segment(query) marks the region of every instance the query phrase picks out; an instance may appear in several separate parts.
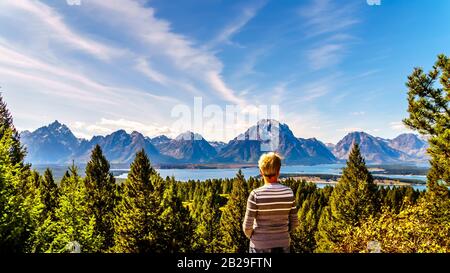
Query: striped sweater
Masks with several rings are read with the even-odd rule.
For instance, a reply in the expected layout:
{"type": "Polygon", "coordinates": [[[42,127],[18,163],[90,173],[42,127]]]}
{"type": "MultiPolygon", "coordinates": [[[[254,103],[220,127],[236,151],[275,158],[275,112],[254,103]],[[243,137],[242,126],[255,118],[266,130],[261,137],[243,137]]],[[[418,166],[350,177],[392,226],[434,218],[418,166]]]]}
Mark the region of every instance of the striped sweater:
{"type": "Polygon", "coordinates": [[[246,212],[243,225],[243,229],[247,237],[250,238],[250,247],[258,249],[264,249],[290,246],[290,237],[289,232],[293,230],[298,226],[297,209],[295,205],[295,200],[293,192],[290,188],[279,183],[267,184],[251,192],[248,199],[246,212]]]}

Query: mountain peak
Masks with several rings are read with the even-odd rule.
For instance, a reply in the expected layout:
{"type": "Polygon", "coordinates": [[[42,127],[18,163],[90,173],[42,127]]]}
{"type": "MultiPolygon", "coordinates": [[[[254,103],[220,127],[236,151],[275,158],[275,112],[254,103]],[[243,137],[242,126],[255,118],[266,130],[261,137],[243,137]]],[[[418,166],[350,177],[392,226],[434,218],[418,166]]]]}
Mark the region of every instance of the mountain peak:
{"type": "Polygon", "coordinates": [[[352,132],[348,134],[334,146],[333,151],[334,154],[337,158],[346,160],[351,150],[354,143],[357,143],[360,147],[361,153],[365,158],[367,162],[373,163],[392,162],[396,162],[402,159],[404,155],[403,153],[389,146],[387,142],[384,139],[375,137],[365,132],[352,132]]]}
{"type": "Polygon", "coordinates": [[[404,133],[389,141],[389,145],[393,148],[401,151],[406,153],[410,155],[415,155],[421,157],[427,156],[426,155],[426,150],[428,147],[428,143],[417,135],[412,133],[404,133]]]}
{"type": "Polygon", "coordinates": [[[258,125],[263,125],[261,124],[267,125],[269,124],[276,125],[280,124],[280,122],[274,119],[262,119],[258,121],[257,124],[258,125]]]}
{"type": "Polygon", "coordinates": [[[55,120],[55,121],[48,125],[47,127],[49,127],[51,129],[66,128],[67,128],[67,126],[61,123],[57,120],[55,120]]]}
{"type": "Polygon", "coordinates": [[[42,130],[46,131],[48,130],[54,134],[68,135],[72,135],[72,133],[68,127],[64,124],[61,123],[57,120],[55,120],[55,121],[47,126],[45,126],[39,129],[42,130]]]}
{"type": "Polygon", "coordinates": [[[200,134],[194,133],[190,131],[185,131],[187,132],[182,133],[175,138],[175,140],[179,141],[182,140],[189,140],[187,141],[194,140],[202,140],[203,138],[200,134]]]}
{"type": "Polygon", "coordinates": [[[126,135],[127,133],[124,129],[120,129],[116,131],[111,134],[112,135],[126,135]]]}
{"type": "Polygon", "coordinates": [[[54,121],[54,122],[49,125],[51,126],[61,126],[62,124],[57,120],[54,121]]]}
{"type": "Polygon", "coordinates": [[[80,143],[79,139],[76,138],[67,126],[61,123],[57,119],[54,122],[46,126],[41,127],[32,132],[22,133],[21,138],[22,142],[29,152],[27,158],[30,162],[49,163],[53,163],[60,162],[60,160],[64,160],[76,150],[80,143]]]}
{"type": "Polygon", "coordinates": [[[167,141],[171,139],[165,135],[160,135],[152,138],[150,139],[154,140],[162,140],[167,141]]]}
{"type": "Polygon", "coordinates": [[[363,131],[354,131],[350,132],[346,135],[349,136],[349,135],[352,136],[359,135],[370,136],[369,134],[363,131]]]}
{"type": "Polygon", "coordinates": [[[399,135],[395,138],[394,137],[394,141],[396,139],[408,138],[413,139],[419,139],[421,138],[417,135],[413,133],[403,133],[399,135]]]}

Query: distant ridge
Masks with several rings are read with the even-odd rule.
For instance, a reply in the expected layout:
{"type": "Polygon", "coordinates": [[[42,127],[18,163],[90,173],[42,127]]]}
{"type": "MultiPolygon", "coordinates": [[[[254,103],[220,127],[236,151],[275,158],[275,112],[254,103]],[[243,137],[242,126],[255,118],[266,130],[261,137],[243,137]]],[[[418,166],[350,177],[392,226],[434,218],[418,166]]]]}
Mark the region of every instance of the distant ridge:
{"type": "Polygon", "coordinates": [[[133,159],[136,152],[141,149],[145,150],[154,164],[193,164],[197,163],[208,164],[255,164],[264,150],[274,150],[283,156],[285,164],[328,164],[346,160],[351,147],[355,142],[360,144],[362,153],[368,163],[386,163],[423,162],[429,160],[426,151],[428,143],[416,135],[412,134],[403,134],[391,140],[379,138],[363,132],[352,132],[347,135],[335,145],[329,143],[325,144],[315,138],[304,139],[296,137],[287,125],[274,120],[264,119],[227,143],[215,141],[209,142],[199,134],[188,131],[181,134],[174,139],[163,135],[152,138],[147,137],[136,131],[128,133],[124,130],[119,130],[105,136],[94,136],[89,140],[77,138],[67,126],[57,121],[31,132],[25,131],[21,133],[21,139],[28,152],[27,161],[34,164],[54,164],[69,163],[73,160],[79,163],[86,163],[89,159],[91,150],[97,144],[101,146],[105,155],[111,163],[120,163],[129,164],[133,159]],[[274,147],[269,145],[279,144],[274,147]]]}
{"type": "Polygon", "coordinates": [[[412,134],[406,135],[402,135],[392,140],[375,137],[364,132],[352,132],[347,135],[333,147],[333,154],[339,159],[346,160],[353,144],[358,143],[361,151],[367,162],[374,163],[388,163],[409,162],[426,161],[427,157],[425,153],[428,144],[415,135],[412,134]],[[409,138],[405,140],[405,136],[409,138]],[[410,141],[414,141],[413,145],[410,141]],[[419,149],[420,153],[416,150],[419,149]]]}

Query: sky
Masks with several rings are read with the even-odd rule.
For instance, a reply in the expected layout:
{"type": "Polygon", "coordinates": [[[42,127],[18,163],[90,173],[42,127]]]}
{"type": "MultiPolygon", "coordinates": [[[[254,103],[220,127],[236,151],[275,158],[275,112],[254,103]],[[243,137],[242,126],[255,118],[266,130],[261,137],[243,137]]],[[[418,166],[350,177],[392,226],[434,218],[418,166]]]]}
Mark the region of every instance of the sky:
{"type": "Polygon", "coordinates": [[[55,0],[51,1],[15,0],[0,2],[0,90],[12,113],[18,130],[33,130],[57,120],[69,126],[77,137],[89,138],[95,135],[105,135],[119,129],[138,131],[149,137],[165,134],[173,137],[187,129],[200,133],[208,140],[228,140],[247,128],[248,122],[226,120],[227,106],[241,107],[241,113],[254,114],[257,108],[275,105],[279,110],[278,120],[287,124],[297,137],[315,137],[325,142],[335,143],[351,131],[363,131],[387,139],[408,131],[400,121],[407,116],[407,78],[415,66],[430,70],[439,53],[450,55],[450,0],[380,0],[380,5],[369,5],[366,0],[335,1],[331,0],[271,0],[243,1],[221,0],[55,0]],[[193,105],[201,99],[200,115],[193,105]],[[225,114],[212,116],[211,112],[225,114]]]}

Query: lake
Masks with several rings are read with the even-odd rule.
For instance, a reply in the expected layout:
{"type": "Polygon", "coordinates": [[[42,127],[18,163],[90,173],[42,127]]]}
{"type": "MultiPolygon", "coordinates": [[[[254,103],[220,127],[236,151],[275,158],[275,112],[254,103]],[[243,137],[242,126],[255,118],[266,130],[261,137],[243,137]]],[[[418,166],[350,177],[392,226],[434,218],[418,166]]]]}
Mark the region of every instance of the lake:
{"type": "MultiPolygon", "coordinates": [[[[195,180],[201,180],[225,178],[234,178],[239,169],[240,168],[224,168],[222,169],[156,169],[163,177],[170,176],[174,176],[176,180],[182,181],[195,180]]],[[[306,166],[302,165],[283,166],[280,173],[299,174],[326,174],[339,175],[345,164],[325,164],[321,165],[306,166]]],[[[254,177],[259,175],[259,169],[255,167],[253,168],[242,168],[241,170],[246,178],[252,176],[254,177]]],[[[125,172],[117,177],[118,178],[126,178],[128,170],[126,169],[111,169],[115,172],[125,172]]]]}
{"type": "MultiPolygon", "coordinates": [[[[235,177],[239,169],[240,168],[226,168],[222,169],[156,169],[162,177],[170,176],[168,177],[174,176],[176,180],[182,181],[195,180],[203,181],[208,179],[231,178],[235,177]]],[[[283,166],[281,170],[281,174],[298,174],[299,176],[304,175],[318,174],[331,175],[340,175],[345,164],[324,164],[320,165],[307,166],[301,165],[295,165],[283,166]]],[[[393,179],[412,179],[425,182],[427,177],[424,175],[404,174],[377,174],[375,175],[393,179]]],[[[247,178],[251,176],[255,177],[259,175],[259,169],[255,167],[250,168],[243,168],[241,169],[245,177],[247,178]]],[[[111,169],[116,173],[122,173],[115,178],[126,178],[128,170],[126,169],[111,169]]],[[[426,185],[421,185],[413,184],[413,188],[421,190],[425,189],[426,185]]],[[[328,184],[323,183],[317,183],[318,187],[323,187],[328,184]]]]}
{"type": "MultiPolygon", "coordinates": [[[[208,179],[231,178],[235,177],[239,168],[193,169],[174,169],[157,169],[162,177],[173,176],[179,181],[198,180],[203,181],[208,179]]],[[[424,165],[386,165],[372,166],[368,165],[369,169],[375,171],[374,176],[403,180],[413,180],[425,183],[428,166],[424,165]]],[[[323,164],[310,166],[302,165],[292,165],[282,166],[281,173],[297,176],[310,175],[340,175],[345,164],[323,164]]],[[[60,179],[64,174],[68,167],[67,165],[57,164],[52,165],[33,165],[34,168],[42,174],[48,166],[52,170],[55,178],[60,179]]],[[[129,169],[119,165],[111,164],[111,170],[116,178],[126,178],[129,169]]],[[[251,176],[255,177],[259,175],[259,169],[256,167],[242,168],[241,169],[246,178],[251,176]]],[[[413,183],[413,188],[422,190],[427,187],[421,184],[413,183]]],[[[79,173],[83,176],[85,165],[79,165],[79,173]]],[[[323,187],[328,184],[318,182],[317,185],[323,187]]]]}

